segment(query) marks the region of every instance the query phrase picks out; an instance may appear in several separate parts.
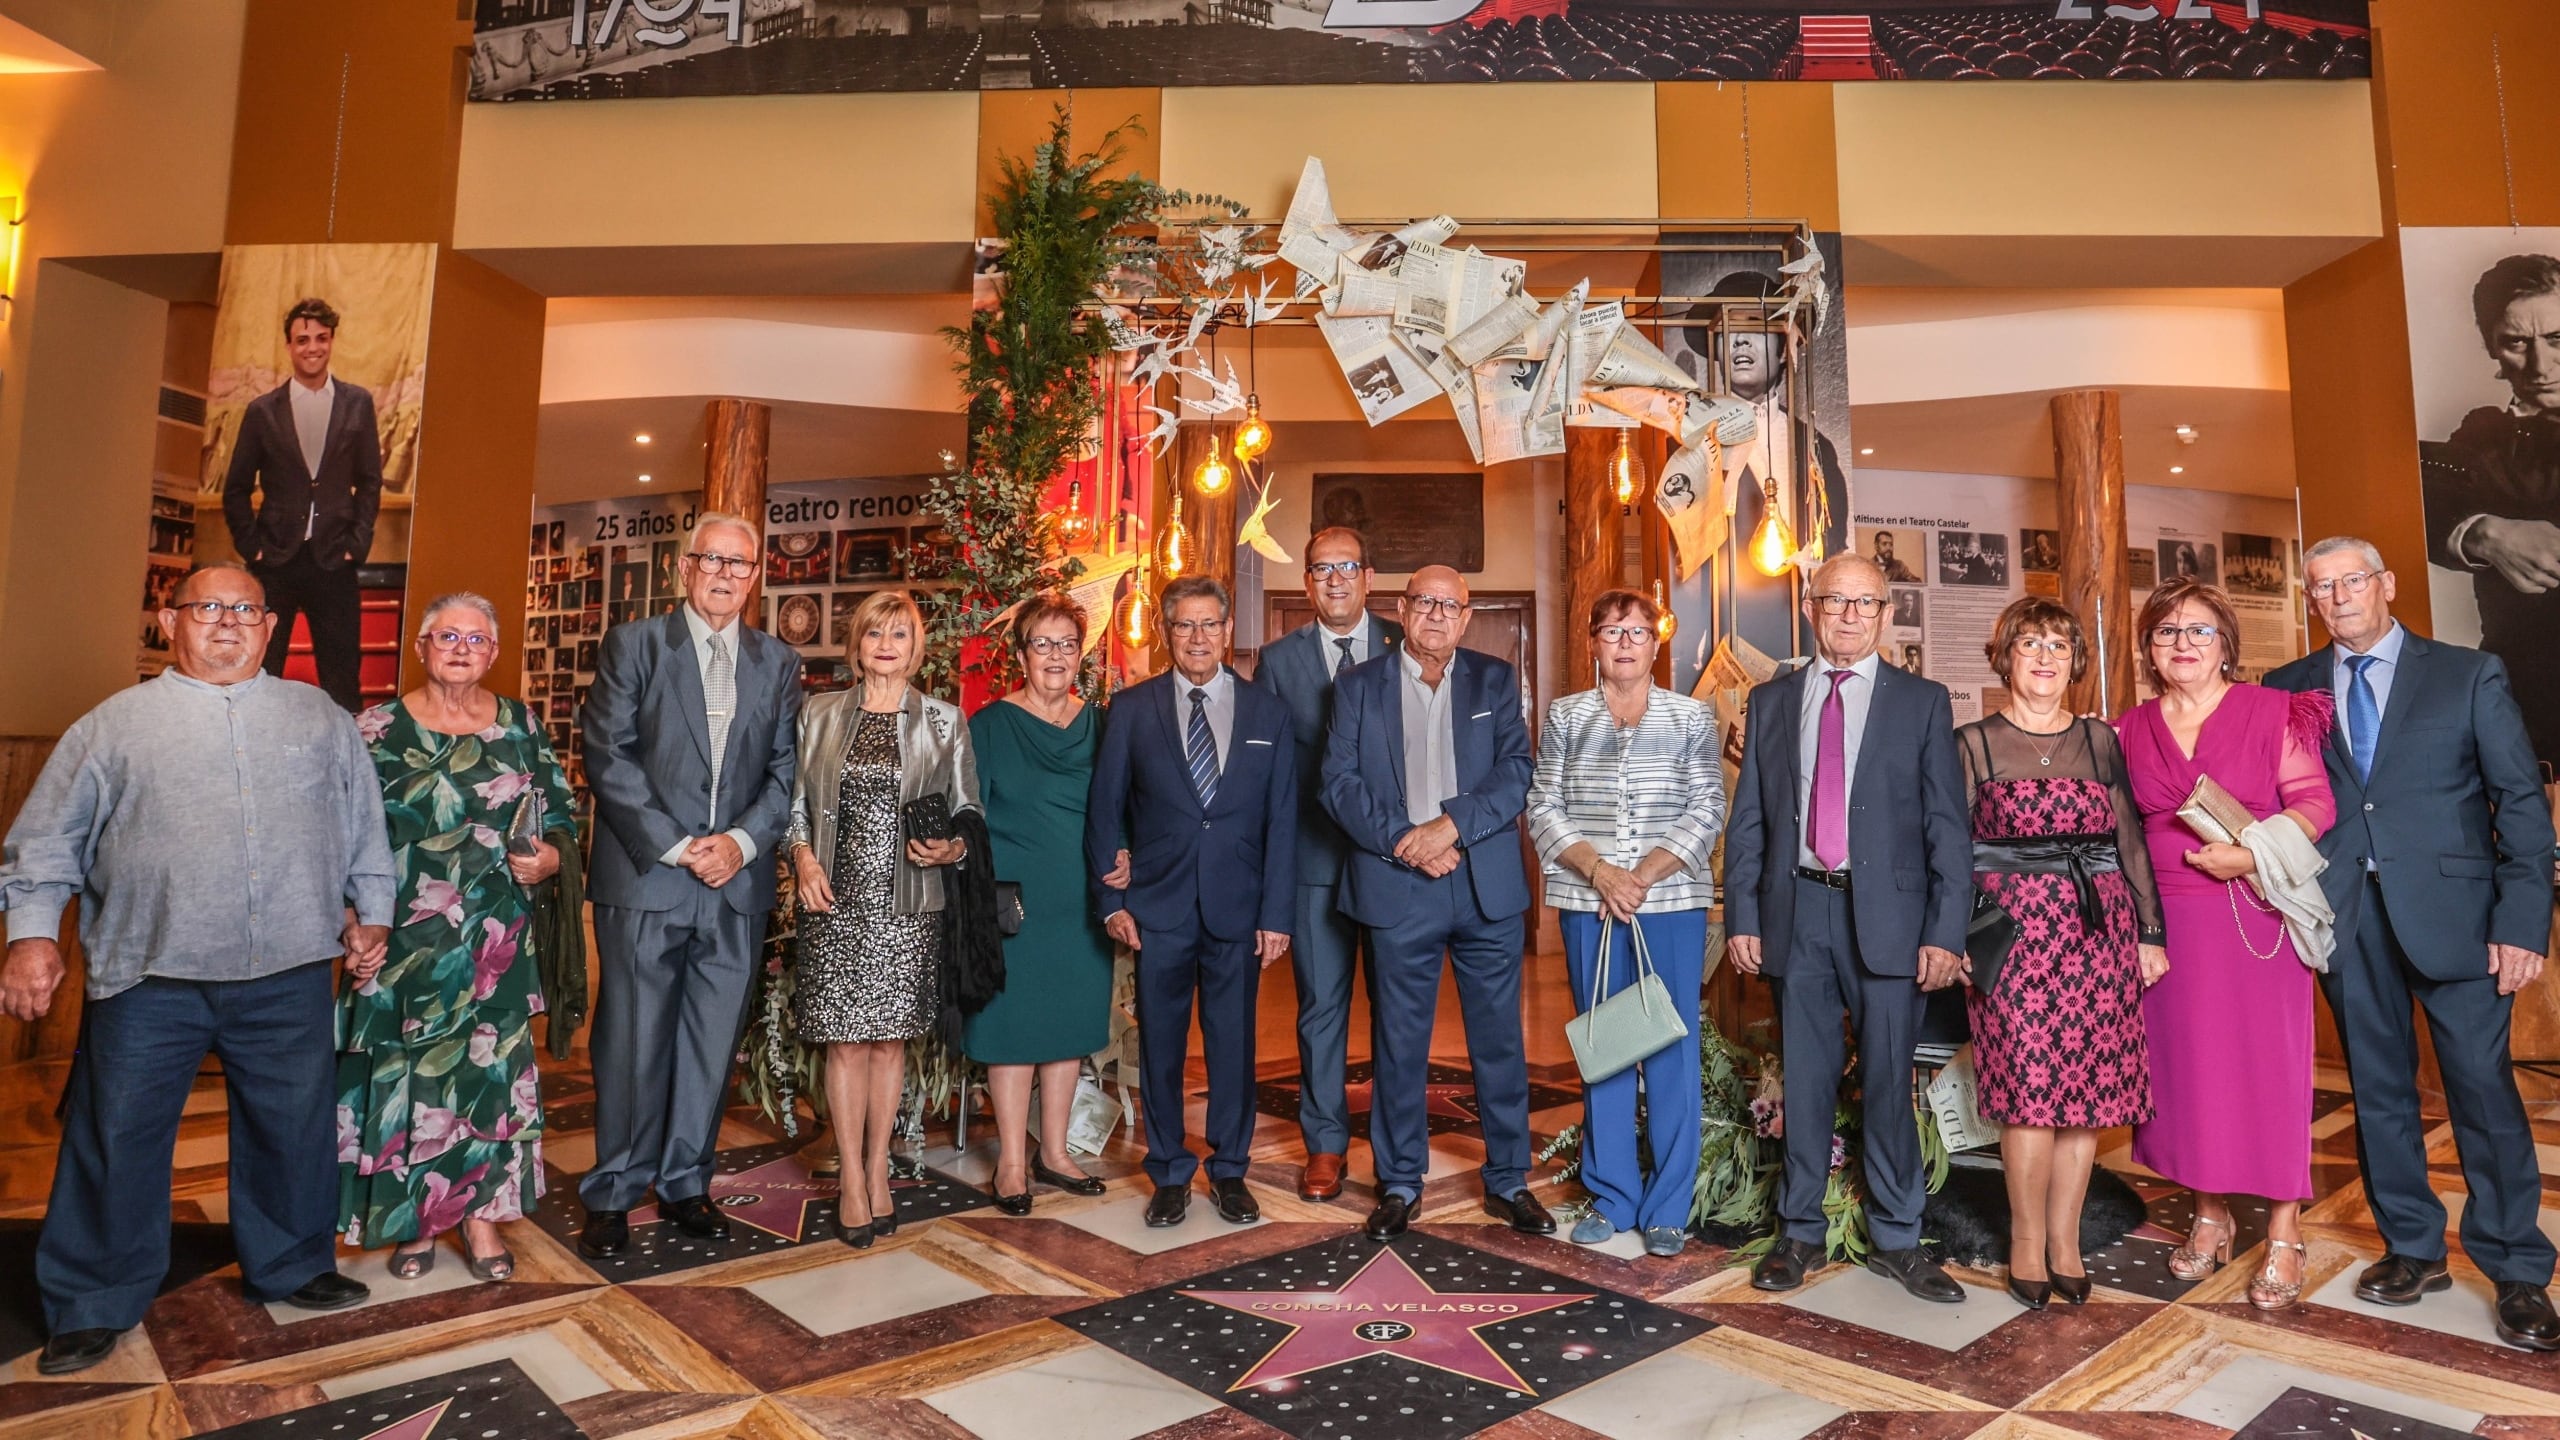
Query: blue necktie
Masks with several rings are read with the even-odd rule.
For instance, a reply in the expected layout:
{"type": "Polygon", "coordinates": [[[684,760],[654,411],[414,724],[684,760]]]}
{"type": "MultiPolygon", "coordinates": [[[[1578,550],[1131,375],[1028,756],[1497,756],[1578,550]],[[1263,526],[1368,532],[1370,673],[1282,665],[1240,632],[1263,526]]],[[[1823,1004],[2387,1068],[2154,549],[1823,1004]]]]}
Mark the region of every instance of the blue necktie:
{"type": "Polygon", "coordinates": [[[1187,763],[1193,785],[1204,810],[1209,805],[1217,789],[1218,763],[1215,742],[1205,710],[1205,689],[1194,686],[1190,693],[1191,709],[1186,738],[1187,763]]]}
{"type": "Polygon", "coordinates": [[[2378,659],[2371,655],[2353,655],[2345,661],[2352,672],[2347,699],[2348,734],[2351,756],[2360,783],[2368,780],[2375,753],[2380,722],[2379,708],[2367,672],[2378,659]]]}

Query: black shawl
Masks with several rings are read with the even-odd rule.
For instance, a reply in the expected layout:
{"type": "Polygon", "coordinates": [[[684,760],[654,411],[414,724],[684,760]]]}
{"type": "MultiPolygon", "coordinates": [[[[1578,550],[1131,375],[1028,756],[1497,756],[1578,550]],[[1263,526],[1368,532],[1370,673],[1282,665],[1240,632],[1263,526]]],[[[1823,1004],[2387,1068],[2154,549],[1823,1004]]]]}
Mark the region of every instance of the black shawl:
{"type": "Polygon", "coordinates": [[[939,1023],[944,1041],[957,1052],[963,1018],[984,1008],[1005,986],[1003,939],[998,926],[992,846],[981,811],[971,808],[954,815],[953,833],[964,842],[964,858],[943,870],[939,1023]]]}

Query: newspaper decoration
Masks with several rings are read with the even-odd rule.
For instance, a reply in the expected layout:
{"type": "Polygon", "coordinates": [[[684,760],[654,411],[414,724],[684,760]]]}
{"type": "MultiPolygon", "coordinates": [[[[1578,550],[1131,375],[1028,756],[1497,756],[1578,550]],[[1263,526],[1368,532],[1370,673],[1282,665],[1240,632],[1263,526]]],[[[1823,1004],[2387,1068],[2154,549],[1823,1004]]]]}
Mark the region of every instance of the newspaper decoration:
{"type": "Polygon", "coordinates": [[[1354,394],[1369,425],[1375,426],[1415,408],[1443,392],[1399,337],[1386,317],[1345,318],[1321,315],[1315,320],[1354,394]]]}
{"type": "Polygon", "coordinates": [[[1730,534],[1736,498],[1730,477],[1724,472],[1721,447],[1710,430],[1698,444],[1683,447],[1672,454],[1656,478],[1654,497],[1657,510],[1665,517],[1671,533],[1679,578],[1685,582],[1725,543],[1730,534]]]}

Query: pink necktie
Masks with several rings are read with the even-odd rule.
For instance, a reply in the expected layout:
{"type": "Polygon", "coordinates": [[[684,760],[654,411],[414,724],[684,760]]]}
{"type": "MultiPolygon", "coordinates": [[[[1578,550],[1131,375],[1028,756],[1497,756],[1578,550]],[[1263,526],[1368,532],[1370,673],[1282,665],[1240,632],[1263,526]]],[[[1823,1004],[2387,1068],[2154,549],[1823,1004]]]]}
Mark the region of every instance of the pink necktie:
{"type": "Polygon", "coordinates": [[[1841,688],[1856,672],[1846,668],[1828,672],[1831,688],[1822,705],[1812,786],[1809,840],[1812,852],[1825,870],[1839,870],[1847,860],[1845,729],[1845,710],[1841,688]]]}

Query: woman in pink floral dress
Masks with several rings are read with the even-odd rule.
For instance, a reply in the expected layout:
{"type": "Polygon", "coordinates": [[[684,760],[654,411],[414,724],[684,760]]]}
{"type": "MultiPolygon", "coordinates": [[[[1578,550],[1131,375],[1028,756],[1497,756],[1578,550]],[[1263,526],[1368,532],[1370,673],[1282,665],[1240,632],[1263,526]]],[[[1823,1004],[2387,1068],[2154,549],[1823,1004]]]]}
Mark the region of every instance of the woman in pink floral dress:
{"type": "Polygon", "coordinates": [[[572,796],[540,726],[520,702],[493,695],[480,685],[499,651],[494,611],[484,599],[463,593],[430,605],[416,643],[428,676],[425,686],[357,718],[382,782],[399,894],[387,963],[375,978],[344,996],[337,1110],[341,1169],[340,1225],[350,1243],[398,1246],[389,1265],[395,1278],[414,1278],[433,1268],[437,1236],[462,1226],[465,1260],[482,1279],[509,1279],[514,1265],[496,1230],[542,1193],[541,1116],[532,1017],[544,1008],[532,944],[532,888],[559,870],[562,846],[575,847],[572,796]],[[504,840],[529,796],[538,796],[532,827],[545,834],[530,855],[509,855],[504,840]]]}

